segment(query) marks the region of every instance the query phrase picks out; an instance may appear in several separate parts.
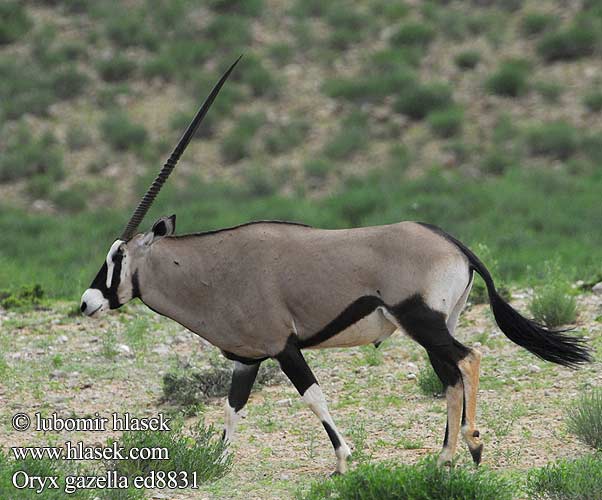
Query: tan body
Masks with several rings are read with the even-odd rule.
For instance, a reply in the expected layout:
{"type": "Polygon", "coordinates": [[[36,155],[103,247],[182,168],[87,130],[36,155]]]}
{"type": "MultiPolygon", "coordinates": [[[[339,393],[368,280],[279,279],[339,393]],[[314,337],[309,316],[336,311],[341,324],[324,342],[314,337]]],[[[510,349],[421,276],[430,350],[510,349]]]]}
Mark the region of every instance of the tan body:
{"type": "MultiPolygon", "coordinates": [[[[417,293],[434,309],[449,315],[467,287],[471,279],[466,258],[455,246],[417,223],[404,222],[393,225],[343,230],[325,230],[290,224],[274,223],[257,223],[214,233],[163,238],[152,245],[145,260],[138,267],[141,299],[152,309],[177,321],[222,350],[247,358],[273,357],[282,351],[291,333],[303,341],[318,332],[360,296],[380,296],[386,304],[396,304],[417,293]]],[[[368,317],[316,347],[340,347],[370,343],[384,339],[398,327],[386,318],[386,312],[377,310],[368,317]]]]}

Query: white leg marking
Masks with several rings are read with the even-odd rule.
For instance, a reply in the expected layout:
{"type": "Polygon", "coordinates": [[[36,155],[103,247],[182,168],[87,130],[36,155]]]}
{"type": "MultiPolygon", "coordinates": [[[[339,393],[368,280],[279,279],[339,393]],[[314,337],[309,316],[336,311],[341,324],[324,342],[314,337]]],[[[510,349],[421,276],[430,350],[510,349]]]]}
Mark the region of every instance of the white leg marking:
{"type": "Polygon", "coordinates": [[[237,423],[240,418],[240,414],[235,411],[233,407],[231,407],[228,400],[226,400],[225,407],[225,430],[224,441],[231,443],[233,440],[235,429],[237,423]]]}
{"type": "Polygon", "coordinates": [[[347,458],[350,456],[351,452],[337,428],[328,410],[326,401],[322,391],[318,384],[314,384],[305,391],[302,398],[305,402],[319,419],[330,427],[334,433],[340,444],[338,448],[334,449],[337,457],[337,472],[341,473],[345,473],[347,469],[347,458]]]}

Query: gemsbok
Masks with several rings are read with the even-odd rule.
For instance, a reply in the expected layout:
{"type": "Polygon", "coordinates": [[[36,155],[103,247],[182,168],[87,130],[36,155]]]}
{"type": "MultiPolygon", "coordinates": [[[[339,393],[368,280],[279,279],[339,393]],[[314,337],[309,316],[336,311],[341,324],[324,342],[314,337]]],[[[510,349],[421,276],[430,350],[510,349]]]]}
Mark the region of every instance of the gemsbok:
{"type": "Polygon", "coordinates": [[[218,230],[175,236],[175,215],[159,218],[148,233],[134,233],[238,60],[217,83],[137,207],[121,236],[111,246],[104,263],[80,302],[83,314],[94,317],[108,309],[115,309],[136,298],[161,315],[169,317],[218,347],[234,364],[231,387],[226,401],[224,439],[231,441],[241,410],[247,401],[261,362],[269,358],[275,359],[305,401],[320,420],[334,448],[337,460],[336,472],[345,473],[350,450],[328,411],[325,397],[302,353],[302,348],[352,347],[371,343],[376,346],[398,329],[425,348],[433,367],[446,388],[447,422],[439,464],[451,463],[461,433],[476,464],[480,463],[483,446],[475,422],[481,353],[457,341],[453,336],[459,315],[466,303],[475,271],[484,279],[495,321],[507,338],[545,360],[572,368],[591,359],[586,342],[561,330],[551,330],[519,314],[498,294],[491,275],[476,255],[458,240],[432,225],[407,221],[383,226],[333,230],[316,229],[302,224],[277,221],[258,221],[218,230]]]}

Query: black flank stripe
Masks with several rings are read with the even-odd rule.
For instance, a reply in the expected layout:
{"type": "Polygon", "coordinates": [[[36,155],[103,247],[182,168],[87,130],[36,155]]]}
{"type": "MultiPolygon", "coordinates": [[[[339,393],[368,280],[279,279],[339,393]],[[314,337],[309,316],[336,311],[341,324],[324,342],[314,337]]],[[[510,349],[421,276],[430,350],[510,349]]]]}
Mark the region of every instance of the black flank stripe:
{"type": "Polygon", "coordinates": [[[320,331],[309,338],[303,340],[299,340],[298,344],[300,348],[305,348],[317,345],[322,343],[354,324],[373,312],[378,307],[385,305],[383,301],[378,297],[372,296],[362,296],[351,304],[334,319],[329,323],[320,331]]]}

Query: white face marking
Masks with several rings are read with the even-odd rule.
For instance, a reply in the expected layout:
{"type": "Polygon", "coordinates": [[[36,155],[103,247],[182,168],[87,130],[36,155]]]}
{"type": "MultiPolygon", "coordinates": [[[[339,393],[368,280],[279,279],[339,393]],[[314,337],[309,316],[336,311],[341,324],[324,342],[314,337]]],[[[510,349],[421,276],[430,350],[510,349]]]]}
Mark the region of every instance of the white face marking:
{"type": "Polygon", "coordinates": [[[82,307],[85,303],[86,308],[82,309],[83,313],[88,316],[93,316],[106,310],[110,307],[107,299],[105,299],[100,290],[96,289],[87,289],[82,296],[81,303],[82,307]]]}
{"type": "Polygon", "coordinates": [[[110,288],[111,286],[114,266],[113,257],[115,253],[116,253],[118,249],[125,241],[118,239],[112,245],[107,255],[106,260],[107,265],[107,269],[106,288],[110,288]]]}

